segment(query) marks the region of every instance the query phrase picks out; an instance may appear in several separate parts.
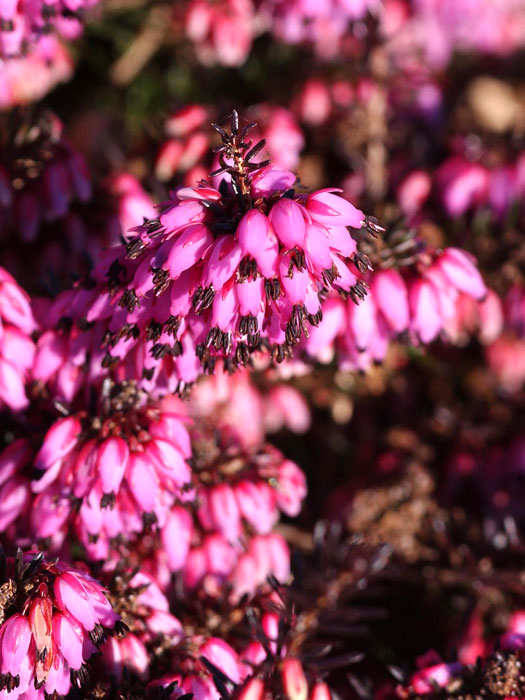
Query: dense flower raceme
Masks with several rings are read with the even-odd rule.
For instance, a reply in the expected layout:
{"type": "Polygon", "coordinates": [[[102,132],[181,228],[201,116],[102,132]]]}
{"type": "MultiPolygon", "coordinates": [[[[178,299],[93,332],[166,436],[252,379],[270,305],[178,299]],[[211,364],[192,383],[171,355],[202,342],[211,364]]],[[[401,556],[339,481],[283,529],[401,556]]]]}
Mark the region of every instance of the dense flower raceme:
{"type": "Polygon", "coordinates": [[[0,267],[0,402],[14,411],[19,411],[27,407],[29,402],[25,390],[25,384],[29,377],[29,372],[34,360],[35,346],[31,336],[36,327],[30,305],[29,298],[7,271],[0,267]]]}
{"type": "Polygon", "coordinates": [[[2,230],[16,230],[23,241],[29,243],[34,242],[43,221],[53,222],[67,215],[72,200],[87,202],[91,197],[92,187],[87,167],[81,155],[62,139],[62,124],[53,114],[42,114],[35,122],[21,123],[16,134],[5,133],[6,139],[0,157],[2,230]]]}
{"type": "Polygon", "coordinates": [[[191,456],[190,438],[184,417],[149,402],[130,385],[110,390],[108,396],[102,398],[99,413],[94,416],[82,411],[60,419],[48,430],[36,455],[28,449],[23,439],[8,448],[4,456],[4,471],[13,470],[21,479],[27,472],[34,476],[31,486],[35,495],[31,503],[30,532],[40,540],[49,541],[51,549],[56,549],[68,534],[76,533],[92,559],[107,558],[112,543],[133,538],[153,523],[164,526],[171,507],[177,498],[184,502],[190,498],[191,470],[186,460],[191,456]]]}
{"type": "MultiPolygon", "coordinates": [[[[226,630],[224,635],[229,644],[212,638],[201,651],[211,682],[203,674],[202,700],[216,700],[221,697],[249,700],[277,699],[290,700],[329,700],[333,696],[328,684],[334,684],[334,697],[346,697],[349,681],[337,677],[337,670],[344,667],[350,657],[359,658],[355,651],[356,635],[362,636],[369,623],[367,613],[355,617],[354,597],[366,581],[381,577],[389,557],[382,551],[338,544],[323,542],[323,537],[318,533],[316,557],[301,563],[301,573],[292,586],[279,585],[274,581],[272,589],[249,601],[250,614],[223,618],[226,630]],[[340,622],[345,619],[343,636],[339,637],[340,622]]],[[[189,685],[188,672],[195,668],[176,663],[180,674],[163,679],[161,685],[174,680],[187,691],[197,689],[189,685]]]]}
{"type": "Polygon", "coordinates": [[[7,59],[18,56],[31,49],[32,45],[46,40],[47,35],[55,32],[67,39],[73,39],[78,37],[82,30],[81,19],[85,12],[97,4],[99,0],[58,0],[51,5],[41,0],[30,2],[22,0],[10,0],[2,2],[0,9],[0,56],[7,59]]]}
{"type": "Polygon", "coordinates": [[[374,270],[367,280],[370,286],[370,292],[360,305],[353,305],[334,297],[328,298],[323,307],[323,320],[302,343],[306,355],[328,363],[338,353],[340,365],[348,369],[367,369],[372,363],[384,360],[390,342],[401,334],[406,334],[414,345],[428,344],[441,334],[447,336],[447,325],[456,328],[457,318],[462,312],[463,296],[482,302],[487,294],[487,289],[470,256],[457,248],[446,248],[441,251],[433,251],[425,247],[417,263],[400,269],[394,267],[374,270]]]}
{"type": "Polygon", "coordinates": [[[269,445],[243,447],[235,433],[227,427],[210,423],[192,431],[193,456],[192,465],[196,487],[197,507],[193,518],[187,508],[177,505],[173,507],[161,535],[169,566],[174,571],[181,570],[184,585],[189,590],[201,589],[205,595],[216,597],[230,587],[233,599],[237,599],[246,593],[252,594],[271,574],[283,582],[289,577],[289,551],[282,537],[273,531],[281,512],[291,517],[298,516],[306,491],[306,479],[297,465],[284,457],[277,449],[269,445]]]}
{"type": "Polygon", "coordinates": [[[41,554],[28,552],[24,555],[20,549],[15,557],[4,557],[3,552],[0,612],[0,685],[2,698],[41,700],[53,694],[67,695],[73,684],[79,685],[86,675],[85,663],[94,654],[108,632],[123,629],[105,594],[103,587],[86,573],[73,569],[61,561],[48,563],[41,554]]]}
{"type": "Polygon", "coordinates": [[[107,251],[87,281],[58,297],[48,308],[41,321],[48,329],[69,319],[77,325],[67,340],[56,335],[55,346],[73,341],[81,364],[89,354],[92,377],[111,370],[116,376],[149,381],[172,391],[181,391],[205,371],[212,372],[217,360],[222,358],[228,371],[246,364],[253,350],[266,350],[278,362],[291,355],[294,347],[322,319],[322,292],[330,287],[341,295],[358,301],[367,293],[359,272],[369,265],[356,251],[356,244],[346,227],[359,228],[364,225],[375,234],[381,228],[331,189],[304,195],[294,193],[295,175],[251,161],[250,142],[244,141],[247,127],[240,131],[235,118],[232,136],[223,132],[222,165],[226,177],[218,190],[206,184],[177,191],[177,199],[165,205],[159,218],[139,226],[137,238],[107,251]]]}
{"type": "Polygon", "coordinates": [[[23,536],[36,537],[54,551],[62,546],[66,537],[76,534],[93,560],[105,559],[144,532],[158,531],[169,570],[181,573],[184,586],[191,590],[202,589],[206,595],[218,596],[224,585],[231,587],[234,598],[255,590],[271,574],[283,581],[289,576],[289,551],[283,539],[272,531],[282,512],[289,516],[297,516],[306,493],[305,477],[299,468],[271,446],[259,443],[245,448],[227,424],[206,423],[188,428],[188,420],[179,414],[185,406],[172,397],[161,402],[147,400],[132,386],[123,386],[103,401],[99,418],[80,412],[58,420],[45,436],[36,456],[25,439],[15,441],[0,455],[0,523],[10,539],[23,536]]]}
{"type": "Polygon", "coordinates": [[[174,699],[188,693],[192,693],[194,697],[200,700],[219,700],[226,695],[219,691],[214,678],[220,678],[219,685],[226,692],[246,674],[238,654],[230,644],[221,638],[196,634],[187,639],[184,643],[172,651],[171,664],[174,668],[173,672],[153,681],[151,687],[162,687],[172,691],[169,696],[174,699]]]}
{"type": "Polygon", "coordinates": [[[143,680],[149,678],[150,654],[156,655],[164,649],[178,644],[183,638],[183,631],[180,621],[169,612],[169,601],[151,576],[143,572],[134,573],[126,570],[115,570],[109,565],[101,574],[102,581],[107,581],[107,593],[113,608],[121,617],[128,630],[127,634],[121,638],[110,636],[101,647],[102,662],[109,674],[119,682],[125,669],[130,670],[143,680]]]}
{"type": "Polygon", "coordinates": [[[190,639],[179,649],[174,650],[172,663],[179,670],[152,682],[151,686],[174,687],[171,697],[175,699],[182,693],[192,693],[200,700],[218,700],[225,697],[237,700],[262,700],[277,698],[285,700],[332,700],[328,686],[320,680],[312,684],[308,693],[309,684],[300,661],[292,657],[285,658],[280,663],[273,658],[277,630],[279,623],[279,614],[267,613],[263,616],[261,632],[265,642],[254,641],[239,653],[225,640],[215,637],[204,638],[197,635],[190,639]],[[254,671],[261,675],[253,677],[254,671]]]}
{"type": "MultiPolygon", "coordinates": [[[[157,156],[155,167],[155,175],[162,181],[170,181],[177,175],[184,174],[183,184],[193,186],[208,174],[208,158],[210,151],[210,133],[206,125],[210,120],[209,111],[199,105],[190,105],[177,111],[166,121],[165,130],[168,138],[162,145],[157,156]]],[[[286,108],[262,104],[249,108],[246,116],[257,121],[257,131],[253,137],[266,140],[265,148],[255,158],[261,160],[267,153],[276,167],[284,169],[292,169],[298,166],[300,152],[304,145],[304,137],[292,113],[286,108]]]]}
{"type": "Polygon", "coordinates": [[[66,49],[55,36],[46,36],[26,55],[15,58],[5,59],[0,59],[0,111],[39,100],[59,83],[67,81],[71,76],[73,67],[71,57],[66,49]]]}

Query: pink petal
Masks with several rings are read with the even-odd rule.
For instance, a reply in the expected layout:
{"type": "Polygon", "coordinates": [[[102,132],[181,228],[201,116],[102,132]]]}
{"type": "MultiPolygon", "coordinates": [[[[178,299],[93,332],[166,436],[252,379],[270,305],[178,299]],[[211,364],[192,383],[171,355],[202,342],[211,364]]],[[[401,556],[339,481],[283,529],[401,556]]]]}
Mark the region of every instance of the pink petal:
{"type": "Polygon", "coordinates": [[[305,237],[305,220],[303,214],[303,208],[296,201],[286,198],[282,198],[273,206],[268,217],[273,229],[279,240],[285,248],[290,249],[296,246],[303,248],[305,237]]]}

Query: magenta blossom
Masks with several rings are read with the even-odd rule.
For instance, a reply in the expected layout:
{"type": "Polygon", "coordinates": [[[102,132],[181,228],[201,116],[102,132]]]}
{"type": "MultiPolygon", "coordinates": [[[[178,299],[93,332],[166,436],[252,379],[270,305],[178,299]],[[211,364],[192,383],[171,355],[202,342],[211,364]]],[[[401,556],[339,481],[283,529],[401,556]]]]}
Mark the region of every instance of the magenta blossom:
{"type": "Polygon", "coordinates": [[[35,347],[31,335],[36,326],[32,313],[28,296],[5,269],[0,268],[0,401],[14,411],[18,411],[27,407],[29,403],[25,391],[25,384],[28,378],[30,369],[33,363],[35,347]]]}
{"type": "Polygon", "coordinates": [[[61,562],[47,563],[41,554],[29,553],[23,555],[20,550],[15,558],[3,558],[2,602],[0,609],[0,673],[1,695],[4,700],[42,700],[52,694],[67,695],[73,684],[80,685],[86,674],[85,663],[97,649],[107,632],[119,625],[119,617],[113,610],[101,585],[85,573],[73,569],[61,562]]]}
{"type": "Polygon", "coordinates": [[[440,335],[447,336],[447,328],[455,328],[463,312],[463,300],[465,296],[481,303],[487,295],[487,289],[470,255],[456,248],[447,248],[443,251],[423,250],[421,257],[413,269],[379,269],[369,274],[370,293],[360,305],[350,304],[333,296],[325,302],[323,320],[319,327],[314,329],[303,343],[306,354],[322,362],[329,362],[337,351],[341,367],[352,370],[365,370],[374,362],[381,362],[385,358],[390,342],[401,334],[406,334],[415,345],[429,343],[440,335]]]}
{"type": "Polygon", "coordinates": [[[59,83],[67,81],[71,76],[73,69],[71,57],[66,49],[55,36],[49,35],[42,38],[27,55],[0,61],[0,109],[5,110],[18,106],[38,101],[59,83]]]}
{"type": "Polygon", "coordinates": [[[147,524],[164,523],[170,508],[177,498],[184,498],[191,479],[191,472],[187,460],[191,453],[190,439],[184,420],[178,414],[164,411],[149,403],[132,387],[123,387],[104,402],[100,417],[91,417],[83,412],[58,420],[48,431],[37,454],[32,461],[37,478],[31,483],[35,496],[31,518],[33,533],[43,539],[54,537],[72,525],[92,558],[107,558],[111,540],[128,539],[142,532],[147,524]]]}
{"type": "Polygon", "coordinates": [[[181,390],[205,371],[212,372],[218,358],[231,370],[246,364],[252,351],[267,350],[277,362],[292,354],[293,348],[322,318],[321,292],[331,289],[346,298],[362,299],[366,291],[358,270],[364,266],[348,228],[358,229],[365,224],[374,232],[379,227],[331,188],[306,195],[294,193],[295,175],[251,162],[250,146],[235,120],[232,137],[221,130],[224,139],[222,167],[225,177],[219,190],[206,184],[177,191],[177,199],[164,206],[159,218],[137,228],[138,235],[126,245],[106,251],[87,282],[56,300],[47,311],[46,326],[66,315],[87,331],[78,349],[89,354],[95,373],[111,369],[117,377],[151,380],[169,390],[181,390]],[[231,153],[239,153],[233,166],[225,159],[231,153]]]}
{"type": "Polygon", "coordinates": [[[53,4],[51,13],[48,4],[43,0],[35,0],[30,2],[3,1],[0,6],[0,57],[6,59],[19,56],[29,47],[45,39],[47,35],[55,32],[66,38],[74,39],[82,32],[81,13],[97,4],[99,0],[56,0],[53,4]]]}

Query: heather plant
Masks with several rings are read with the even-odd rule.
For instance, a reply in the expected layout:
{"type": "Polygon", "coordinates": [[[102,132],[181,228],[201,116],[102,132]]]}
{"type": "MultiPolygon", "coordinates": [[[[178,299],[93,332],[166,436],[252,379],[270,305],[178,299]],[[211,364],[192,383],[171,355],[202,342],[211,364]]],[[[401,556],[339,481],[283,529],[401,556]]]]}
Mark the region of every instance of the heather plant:
{"type": "Polygon", "coordinates": [[[180,0],[0,0],[0,700],[399,700],[444,698],[496,700],[524,696],[524,529],[525,407],[524,100],[525,3],[521,0],[180,0]]]}

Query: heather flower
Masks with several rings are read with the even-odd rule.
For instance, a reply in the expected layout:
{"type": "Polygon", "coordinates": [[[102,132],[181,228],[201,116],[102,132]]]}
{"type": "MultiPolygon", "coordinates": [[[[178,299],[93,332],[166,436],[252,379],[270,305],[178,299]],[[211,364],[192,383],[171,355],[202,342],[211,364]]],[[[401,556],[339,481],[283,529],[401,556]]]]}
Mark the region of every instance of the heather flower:
{"type": "Polygon", "coordinates": [[[101,647],[102,661],[108,672],[120,682],[125,667],[144,680],[149,676],[150,654],[158,654],[165,648],[176,644],[183,639],[182,626],[178,619],[170,613],[168,600],[153,578],[144,572],[134,573],[118,569],[114,571],[106,570],[103,575],[103,580],[108,580],[108,595],[114,610],[118,612],[128,629],[127,633],[123,638],[109,637],[101,647]]]}
{"type": "Polygon", "coordinates": [[[282,512],[292,517],[298,514],[306,494],[306,483],[304,475],[297,465],[284,457],[276,448],[265,444],[245,445],[226,424],[208,422],[192,428],[192,467],[196,501],[194,511],[182,502],[173,506],[160,533],[168,564],[172,571],[181,571],[185,589],[192,591],[201,590],[205,596],[216,597],[226,589],[231,589],[232,598],[237,599],[246,593],[251,594],[272,575],[282,581],[287,579],[290,573],[288,548],[282,537],[272,531],[282,512]]]}
{"type": "Polygon", "coordinates": [[[108,556],[110,543],[118,538],[128,539],[142,532],[147,524],[164,523],[170,508],[177,497],[182,497],[190,484],[191,472],[186,460],[191,454],[190,440],[184,419],[175,413],[161,410],[149,402],[131,385],[113,389],[101,401],[100,414],[94,416],[81,412],[60,419],[48,430],[37,453],[32,460],[37,476],[31,484],[36,496],[33,503],[31,521],[34,534],[44,540],[72,524],[91,557],[100,559],[108,556]]]}
{"type": "Polygon", "coordinates": [[[0,531],[7,537],[10,525],[19,519],[21,515],[27,513],[31,498],[30,479],[22,472],[31,456],[31,448],[25,439],[18,439],[4,449],[0,456],[0,531]]]}
{"type": "Polygon", "coordinates": [[[82,32],[81,18],[83,13],[97,4],[98,0],[76,0],[72,2],[61,0],[54,1],[52,12],[43,0],[36,0],[32,3],[14,2],[3,2],[0,11],[0,56],[5,59],[19,56],[34,44],[38,44],[48,35],[54,32],[71,39],[75,38],[82,32]]]}
{"type": "MultiPolygon", "coordinates": [[[[336,352],[343,368],[351,370],[367,370],[373,362],[383,362],[390,343],[401,334],[408,336],[413,344],[428,344],[441,335],[447,338],[447,329],[451,331],[450,338],[458,337],[455,330],[463,319],[464,297],[483,304],[488,293],[484,283],[471,258],[465,251],[450,247],[438,252],[418,241],[413,248],[414,257],[406,265],[400,260],[398,269],[388,267],[372,270],[366,279],[370,287],[370,294],[357,306],[332,296],[324,303],[324,318],[318,328],[314,328],[302,345],[306,355],[324,362],[330,362],[336,352]]],[[[388,264],[397,263],[382,253],[388,264]]]]}
{"type": "Polygon", "coordinates": [[[29,298],[7,271],[0,267],[0,401],[14,411],[19,411],[27,407],[28,401],[25,391],[25,386],[33,361],[35,348],[30,334],[36,328],[30,305],[29,298]]]}
{"type": "Polygon", "coordinates": [[[317,57],[323,60],[331,60],[340,52],[344,37],[351,33],[351,24],[365,18],[368,12],[378,8],[380,4],[375,0],[355,0],[351,1],[329,0],[322,0],[318,2],[305,2],[301,0],[294,0],[287,2],[280,0],[274,0],[271,4],[272,11],[271,22],[271,29],[277,38],[290,44],[305,43],[313,45],[317,57]]]}
{"type": "Polygon", "coordinates": [[[525,293],[523,285],[516,284],[510,289],[503,301],[493,296],[490,309],[482,307],[480,311],[479,334],[481,340],[486,344],[485,355],[487,363],[494,374],[498,382],[507,392],[512,393],[519,391],[525,381],[525,293]],[[496,316],[497,323],[493,320],[496,316]],[[490,333],[487,333],[487,325],[490,333]]]}
{"type": "Polygon", "coordinates": [[[67,695],[73,684],[78,686],[86,677],[86,662],[95,652],[107,633],[119,629],[119,617],[113,610],[101,585],[87,574],[73,569],[61,561],[48,563],[41,554],[18,551],[16,557],[4,557],[3,552],[0,619],[0,662],[2,695],[7,698],[43,698],[52,694],[67,695]]]}
{"type": "Polygon", "coordinates": [[[219,3],[213,3],[208,0],[191,0],[186,15],[186,33],[188,38],[195,43],[199,58],[206,66],[217,62],[227,66],[240,66],[246,59],[251,48],[255,10],[251,0],[223,0],[219,3]]]}
{"type": "Polygon", "coordinates": [[[22,55],[15,58],[4,59],[0,58],[0,109],[5,110],[40,100],[59,83],[69,80],[73,69],[71,56],[55,36],[44,36],[27,55],[22,55]]]}
{"type": "Polygon", "coordinates": [[[356,244],[347,227],[359,229],[363,224],[375,233],[380,227],[329,188],[306,195],[294,193],[295,175],[251,161],[262,146],[245,141],[248,126],[241,130],[235,113],[231,136],[222,130],[221,165],[223,184],[217,189],[207,184],[178,190],[176,200],[164,206],[159,218],[138,227],[137,236],[126,245],[114,247],[101,257],[89,280],[67,296],[67,303],[60,297],[49,307],[45,326],[62,311],[88,331],[81,340],[84,354],[90,354],[96,376],[101,370],[110,370],[122,378],[143,379],[172,390],[182,391],[204,371],[212,372],[217,360],[222,359],[228,371],[247,364],[254,350],[268,350],[278,362],[291,355],[295,344],[322,320],[321,291],[331,288],[343,296],[359,300],[367,293],[359,273],[365,264],[356,254],[356,244]]]}
{"type": "Polygon", "coordinates": [[[268,370],[254,381],[253,373],[247,370],[240,370],[232,375],[222,372],[217,372],[205,381],[196,383],[186,404],[188,414],[196,419],[213,418],[227,427],[244,447],[255,447],[263,443],[265,433],[273,433],[285,428],[299,434],[306,432],[312,423],[307,401],[295,387],[283,383],[281,377],[274,378],[268,370]],[[250,415],[249,425],[244,420],[245,415],[250,415]],[[260,379],[265,383],[262,387],[260,379]]]}
{"type": "Polygon", "coordinates": [[[186,640],[184,644],[174,650],[172,663],[177,670],[152,682],[150,687],[163,687],[169,690],[174,684],[174,691],[170,697],[177,698],[183,693],[192,693],[194,697],[200,700],[218,700],[226,695],[224,691],[240,681],[241,673],[241,666],[237,652],[223,639],[211,636],[193,635],[186,640]],[[219,674],[222,683],[221,688],[223,692],[219,692],[214,681],[215,674],[219,674]]]}
{"type": "Polygon", "coordinates": [[[466,52],[505,56],[522,47],[525,40],[525,14],[521,0],[511,0],[504,2],[471,2],[467,0],[452,1],[418,0],[414,3],[402,2],[386,2],[384,11],[380,15],[381,31],[387,41],[387,49],[393,60],[406,70],[417,61],[433,71],[443,70],[449,64],[455,52],[466,52]]]}

